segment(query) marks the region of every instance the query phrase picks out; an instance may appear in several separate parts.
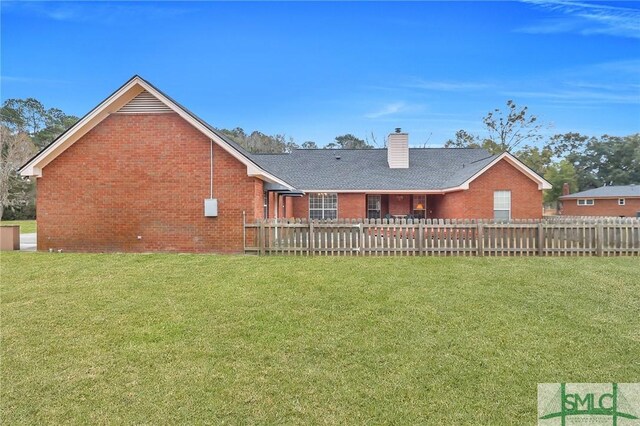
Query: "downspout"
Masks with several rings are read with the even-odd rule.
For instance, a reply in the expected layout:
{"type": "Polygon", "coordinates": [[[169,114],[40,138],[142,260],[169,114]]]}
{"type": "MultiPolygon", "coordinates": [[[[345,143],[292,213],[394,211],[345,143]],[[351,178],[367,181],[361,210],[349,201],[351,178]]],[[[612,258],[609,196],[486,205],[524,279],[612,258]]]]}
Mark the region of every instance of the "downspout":
{"type": "Polygon", "coordinates": [[[213,184],[214,174],[214,167],[213,140],[210,140],[210,172],[209,181],[210,179],[209,197],[204,199],[204,217],[218,217],[218,200],[214,198],[213,184]]]}
{"type": "Polygon", "coordinates": [[[213,199],[213,164],[214,160],[213,155],[213,141],[211,138],[210,143],[210,199],[213,199]]]}
{"type": "Polygon", "coordinates": [[[275,233],[275,237],[277,243],[278,235],[278,226],[277,228],[278,222],[279,198],[280,194],[276,192],[275,195],[275,212],[274,219],[275,229],[274,227],[275,233]]]}

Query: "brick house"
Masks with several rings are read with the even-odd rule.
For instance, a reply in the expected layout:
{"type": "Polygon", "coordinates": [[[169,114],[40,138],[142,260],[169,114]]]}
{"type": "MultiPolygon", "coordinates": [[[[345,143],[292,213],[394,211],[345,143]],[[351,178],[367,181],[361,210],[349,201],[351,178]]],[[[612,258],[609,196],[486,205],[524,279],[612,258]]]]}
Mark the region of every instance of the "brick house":
{"type": "Polygon", "coordinates": [[[38,246],[39,250],[101,251],[242,252],[243,220],[251,221],[261,218],[301,217],[314,219],[408,217],[417,218],[540,218],[542,214],[542,191],[551,185],[510,154],[491,155],[482,149],[409,149],[408,135],[398,130],[389,136],[387,149],[357,150],[296,150],[289,154],[270,155],[249,153],[139,76],[134,76],[21,168],[21,175],[37,178],[38,246]]]}
{"type": "Polygon", "coordinates": [[[559,214],[567,216],[598,216],[621,217],[640,217],[640,185],[612,186],[605,186],[571,194],[570,195],[568,183],[563,186],[563,194],[559,199],[561,204],[559,207],[559,214]]]}

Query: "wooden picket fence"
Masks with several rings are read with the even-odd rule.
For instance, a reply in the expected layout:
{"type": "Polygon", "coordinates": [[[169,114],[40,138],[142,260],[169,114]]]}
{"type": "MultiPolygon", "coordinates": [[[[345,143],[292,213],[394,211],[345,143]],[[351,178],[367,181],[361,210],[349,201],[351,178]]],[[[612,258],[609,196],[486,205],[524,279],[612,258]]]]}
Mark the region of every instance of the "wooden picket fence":
{"type": "Polygon", "coordinates": [[[266,255],[274,254],[297,255],[336,255],[359,256],[417,255],[500,256],[597,256],[640,255],[640,221],[634,218],[556,218],[543,220],[513,220],[506,223],[482,220],[392,220],[346,219],[327,221],[296,219],[261,220],[244,224],[244,253],[266,255]]]}

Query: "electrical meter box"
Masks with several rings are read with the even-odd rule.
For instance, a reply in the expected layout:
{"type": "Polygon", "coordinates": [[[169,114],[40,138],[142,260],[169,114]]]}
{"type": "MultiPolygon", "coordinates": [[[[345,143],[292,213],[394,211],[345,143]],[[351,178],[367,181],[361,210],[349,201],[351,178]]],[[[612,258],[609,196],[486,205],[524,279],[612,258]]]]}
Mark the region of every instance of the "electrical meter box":
{"type": "Polygon", "coordinates": [[[213,198],[211,199],[205,199],[204,202],[204,213],[205,217],[217,217],[218,215],[218,203],[217,199],[213,198]]]}

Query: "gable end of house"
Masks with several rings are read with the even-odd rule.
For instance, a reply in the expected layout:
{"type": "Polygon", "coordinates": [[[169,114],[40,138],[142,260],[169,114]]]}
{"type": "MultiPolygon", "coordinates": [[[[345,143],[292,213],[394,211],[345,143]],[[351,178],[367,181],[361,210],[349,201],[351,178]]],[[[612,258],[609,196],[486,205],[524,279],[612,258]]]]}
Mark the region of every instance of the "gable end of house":
{"type": "Polygon", "coordinates": [[[265,181],[279,184],[293,190],[291,185],[269,172],[260,167],[246,152],[219,134],[209,125],[139,76],[135,75],[123,85],[42,150],[29,160],[19,169],[19,173],[23,176],[41,177],[43,168],[111,114],[160,113],[175,112],[190,124],[246,166],[248,175],[259,178],[265,181]]]}

